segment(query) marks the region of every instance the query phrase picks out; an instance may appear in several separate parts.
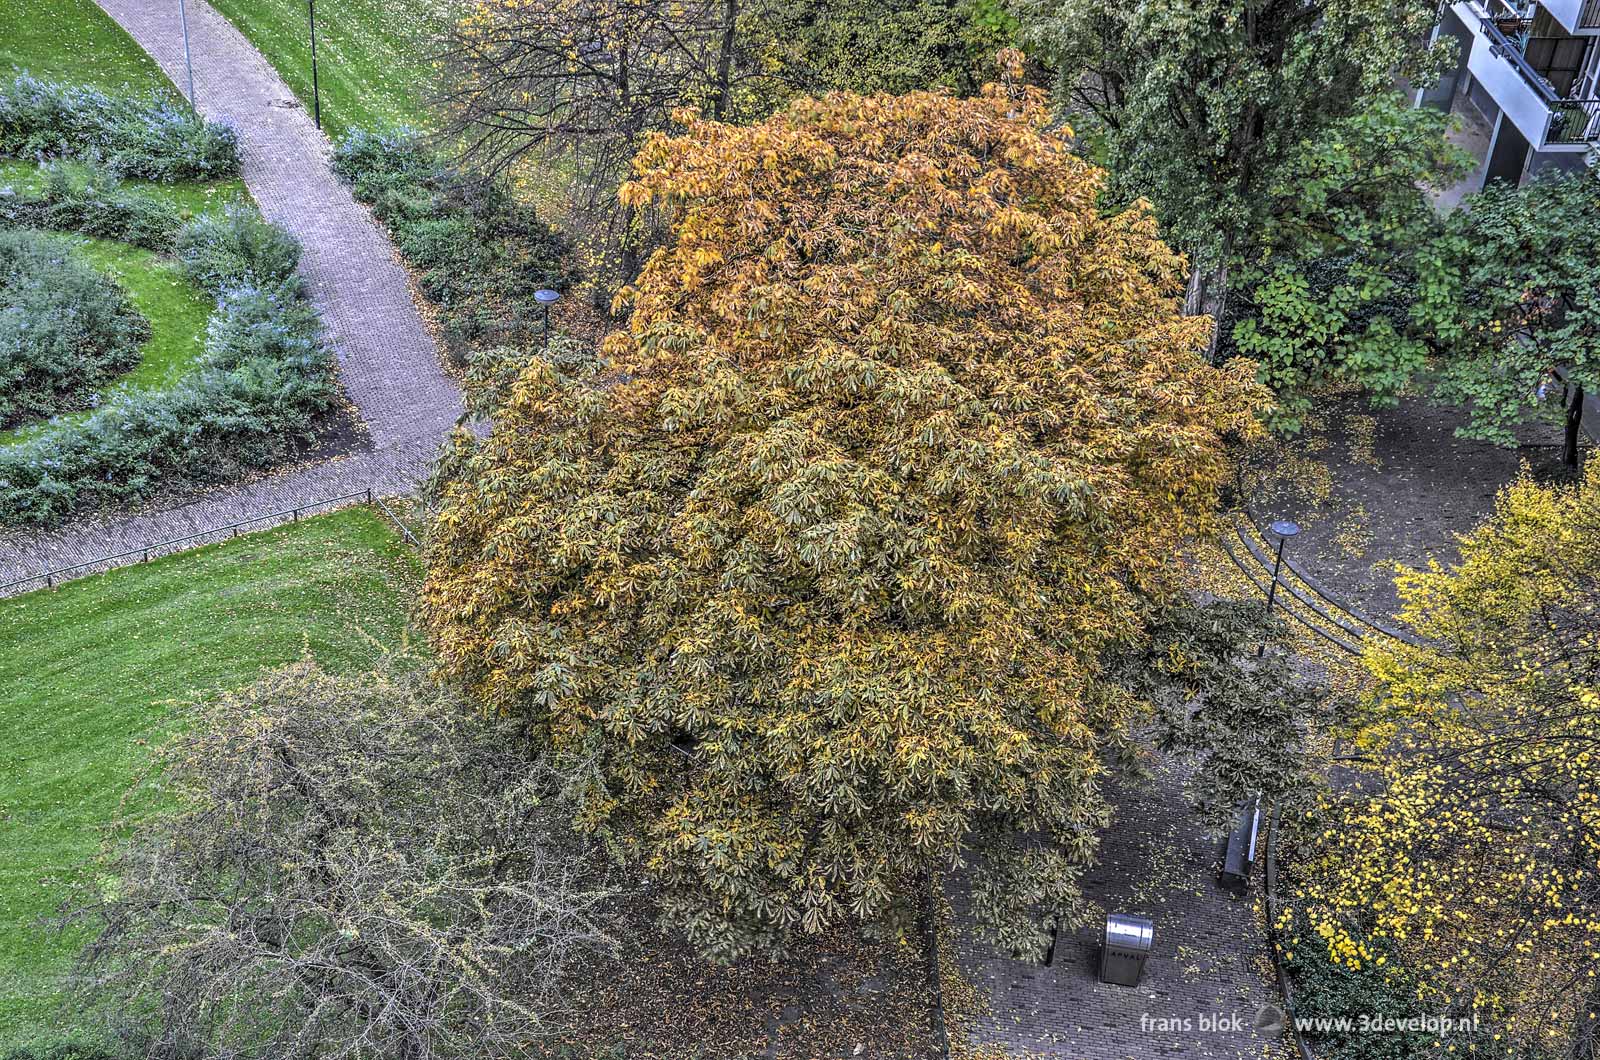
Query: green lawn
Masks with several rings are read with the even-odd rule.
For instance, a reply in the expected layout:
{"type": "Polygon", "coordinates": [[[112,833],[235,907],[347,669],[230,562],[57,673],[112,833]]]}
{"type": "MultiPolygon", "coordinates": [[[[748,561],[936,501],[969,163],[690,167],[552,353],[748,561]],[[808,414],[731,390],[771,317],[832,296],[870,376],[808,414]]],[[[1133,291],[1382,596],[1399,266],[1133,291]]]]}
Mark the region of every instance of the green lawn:
{"type": "MultiPolygon", "coordinates": [[[[428,125],[425,103],[432,77],[433,40],[448,16],[448,0],[321,0],[316,4],[318,68],[324,128],[334,139],[353,129],[380,130],[400,125],[422,128],[428,125]]],[[[307,0],[212,0],[214,6],[233,22],[265,56],[310,113],[313,103],[307,0]]]]}
{"type": "MultiPolygon", "coordinates": [[[[191,181],[157,182],[126,178],[120,182],[123,189],[167,202],[194,215],[235,199],[253,200],[241,178],[231,178],[210,183],[191,181]]],[[[10,187],[19,192],[38,192],[46,183],[45,170],[33,161],[0,157],[0,187],[10,187]]],[[[89,168],[73,161],[62,160],[54,163],[81,177],[89,168]]]]}
{"type": "MultiPolygon", "coordinates": [[[[194,366],[203,354],[207,323],[215,304],[213,298],[187,278],[178,263],[157,253],[124,244],[78,236],[64,236],[78,246],[77,252],[121,286],[134,306],[151,324],[151,336],[142,347],[140,363],[106,387],[106,395],[118,390],[147,391],[169,386],[194,366]]],[[[47,429],[53,423],[69,422],[92,415],[92,410],[61,414],[52,420],[20,426],[0,434],[0,446],[23,441],[47,429]]]]}
{"type": "MultiPolygon", "coordinates": [[[[188,280],[174,260],[149,251],[114,242],[63,234],[78,245],[80,254],[119,284],[152,326],[152,334],[143,347],[140,363],[106,389],[154,390],[171,384],[191,368],[203,353],[207,322],[215,304],[212,297],[188,280]]],[[[124,188],[168,202],[181,209],[195,214],[236,198],[250,199],[241,180],[234,179],[215,183],[123,181],[124,188]]],[[[31,162],[0,158],[0,187],[11,187],[21,192],[36,191],[44,184],[43,170],[31,162]]],[[[38,422],[0,433],[0,446],[26,440],[49,426],[38,422]]],[[[58,416],[59,422],[87,417],[87,411],[58,416]]]]}
{"type": "Polygon", "coordinates": [[[50,934],[36,925],[55,910],[74,867],[90,856],[130,780],[171,718],[172,704],[251,681],[261,670],[310,655],[330,669],[366,668],[384,649],[407,646],[406,615],[421,569],[389,525],[367,508],[356,508],[8,600],[0,600],[0,730],[9,735],[0,750],[0,952],[0,1047],[60,1036],[54,977],[67,966],[78,940],[50,934]]]}
{"type": "Polygon", "coordinates": [[[177,92],[152,59],[91,0],[0,0],[0,74],[10,75],[24,70],[43,79],[96,85],[107,90],[131,90],[141,95],[156,91],[177,99],[177,92]]]}

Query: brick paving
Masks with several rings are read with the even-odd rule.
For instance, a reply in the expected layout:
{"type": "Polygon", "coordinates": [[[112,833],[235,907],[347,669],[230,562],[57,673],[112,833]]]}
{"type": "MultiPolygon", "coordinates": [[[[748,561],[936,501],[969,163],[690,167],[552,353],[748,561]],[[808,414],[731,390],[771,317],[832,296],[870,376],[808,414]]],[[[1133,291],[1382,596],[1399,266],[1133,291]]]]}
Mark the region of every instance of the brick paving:
{"type": "MultiPolygon", "coordinates": [[[[205,495],[183,508],[81,520],[46,533],[9,532],[0,536],[0,583],[63,565],[371,487],[392,493],[409,489],[425,475],[429,457],[463,410],[459,388],[441,369],[437,351],[412,301],[405,274],[387,237],[328,168],[329,143],[270,66],[241,33],[203,0],[186,0],[197,105],[204,117],[233,125],[240,134],[244,180],[266,217],[293,233],[304,246],[301,271],[338,357],[340,382],[363,421],[373,449],[205,495]]],[[[157,61],[176,85],[187,85],[178,3],[149,0],[99,0],[100,4],[157,61]]]]}
{"type": "Polygon", "coordinates": [[[1109,792],[1119,813],[1102,839],[1100,862],[1085,877],[1085,892],[1107,911],[1150,917],[1155,923],[1154,950],[1139,988],[1108,985],[1098,982],[1099,925],[1061,934],[1051,967],[1007,959],[975,933],[961,891],[951,894],[956,923],[948,941],[963,977],[979,994],[968,1046],[999,1047],[1016,1057],[1061,1057],[1076,1060],[1140,1060],[1175,1057],[1239,1058],[1281,1055],[1282,1039],[1253,1029],[1262,1006],[1282,1003],[1268,979],[1270,960],[1252,896],[1239,901],[1214,885],[1219,842],[1201,829],[1182,797],[1180,779],[1163,767],[1153,783],[1115,787],[1109,792]]]}
{"type": "MultiPolygon", "coordinates": [[[[339,356],[341,381],[364,419],[375,448],[217,491],[176,509],[103,517],[40,533],[15,533],[0,539],[0,581],[367,488],[398,493],[423,476],[439,439],[461,414],[460,392],[442,371],[387,239],[326,168],[327,142],[270,67],[237,31],[202,0],[188,0],[197,101],[202,114],[240,129],[246,183],[268,217],[298,235],[306,250],[301,267],[339,356]]],[[[1276,1000],[1265,979],[1265,944],[1250,902],[1234,900],[1213,885],[1216,841],[1197,827],[1182,798],[1177,778],[1163,771],[1154,785],[1115,790],[1118,818],[1103,840],[1101,862],[1086,878],[1086,892],[1108,910],[1152,916],[1156,923],[1155,950],[1140,988],[1108,987],[1097,982],[1098,930],[1092,927],[1062,937],[1051,968],[1004,959],[974,934],[960,894],[951,946],[963,973],[982,998],[972,1038],[1019,1055],[1099,1060],[1157,1057],[1256,1058],[1276,1051],[1279,1041],[1251,1027],[1260,1007],[1276,1000]],[[1238,1029],[1213,1029],[1206,1022],[1243,1020],[1238,1029]]],[[[140,0],[97,0],[181,84],[186,83],[176,5],[140,0]]]]}
{"type": "MultiPolygon", "coordinates": [[[[339,357],[342,385],[360,412],[378,450],[428,433],[439,437],[461,413],[459,389],[441,370],[436,350],[411,300],[406,277],[386,236],[328,168],[329,143],[261,54],[224,18],[202,0],[186,0],[198,109],[206,118],[234,125],[241,138],[244,180],[267,218],[296,234],[305,249],[300,267],[339,357]]],[[[177,3],[151,0],[99,0],[101,6],[157,61],[176,85],[186,85],[182,36],[177,3]]]]}

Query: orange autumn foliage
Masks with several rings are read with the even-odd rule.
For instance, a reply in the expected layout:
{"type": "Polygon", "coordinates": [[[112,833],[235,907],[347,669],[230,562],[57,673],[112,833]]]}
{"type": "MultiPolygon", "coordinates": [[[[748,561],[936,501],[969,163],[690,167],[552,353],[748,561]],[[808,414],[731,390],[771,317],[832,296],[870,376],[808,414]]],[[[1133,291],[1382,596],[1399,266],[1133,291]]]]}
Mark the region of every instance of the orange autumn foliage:
{"type": "Polygon", "coordinates": [[[633,312],[596,364],[575,371],[536,357],[497,377],[492,437],[461,440],[444,473],[424,605],[443,667],[498,712],[525,718],[580,776],[585,826],[608,829],[661,882],[665,914],[715,955],[729,956],[849,917],[895,925],[924,874],[971,861],[979,914],[1006,945],[1034,946],[1047,914],[1084,915],[1078,881],[1108,814],[1099,786],[1133,705],[1101,672],[1105,650],[1138,635],[1148,602],[1169,592],[1175,551],[1206,528],[1230,466],[1224,440],[1252,433],[1265,398],[1247,363],[1216,369],[1200,359],[1210,321],[1180,314],[1182,260],[1161,242],[1148,209],[1100,213],[1101,170],[1074,155],[1036,90],[997,85],[968,100],[934,92],[800,101],[764,123],[741,128],[688,118],[682,137],[652,136],[636,158],[626,201],[663,212],[674,236],[623,295],[633,312]]]}

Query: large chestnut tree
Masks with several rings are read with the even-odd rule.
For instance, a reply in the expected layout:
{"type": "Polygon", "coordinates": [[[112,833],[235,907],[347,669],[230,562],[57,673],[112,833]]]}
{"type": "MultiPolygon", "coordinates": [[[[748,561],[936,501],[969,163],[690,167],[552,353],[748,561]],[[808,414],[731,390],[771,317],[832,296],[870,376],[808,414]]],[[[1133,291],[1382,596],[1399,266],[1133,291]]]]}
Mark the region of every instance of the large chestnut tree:
{"type": "Polygon", "coordinates": [[[1226,439],[1253,431],[1263,398],[1245,361],[1219,370],[1201,359],[1210,321],[1181,315],[1183,263],[1159,238],[1149,210],[1100,211],[1103,172],[1074,154],[1039,93],[1007,82],[964,100],[939,92],[800,100],[764,123],[741,128],[687,117],[683,136],[652,136],[636,158],[625,202],[662,211],[674,235],[625,293],[632,315],[587,368],[540,356],[492,374],[493,434],[459,439],[443,470],[423,608],[443,667],[494,711],[520,718],[575,771],[583,825],[606,831],[659,881],[665,915],[723,958],[849,918],[894,926],[927,876],[969,865],[979,914],[1005,945],[1032,947],[1053,915],[1084,916],[1079,880],[1109,814],[1101,786],[1136,704],[1104,668],[1109,649],[1138,638],[1152,604],[1169,594],[1175,554],[1189,535],[1206,530],[1229,466],[1226,439]]]}

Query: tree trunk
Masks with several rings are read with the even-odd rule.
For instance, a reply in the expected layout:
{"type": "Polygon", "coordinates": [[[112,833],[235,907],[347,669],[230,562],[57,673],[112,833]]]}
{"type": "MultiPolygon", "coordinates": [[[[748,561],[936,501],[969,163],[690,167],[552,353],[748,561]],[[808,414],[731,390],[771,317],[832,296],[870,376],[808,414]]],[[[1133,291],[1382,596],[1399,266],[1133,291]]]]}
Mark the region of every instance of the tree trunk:
{"type": "Polygon", "coordinates": [[[1214,323],[1206,351],[1207,360],[1216,363],[1227,300],[1228,286],[1227,248],[1215,263],[1197,256],[1193,265],[1184,303],[1184,313],[1188,315],[1211,315],[1214,323]]]}
{"type": "Polygon", "coordinates": [[[731,90],[732,62],[737,18],[739,13],[739,0],[724,0],[724,19],[718,61],[712,116],[717,121],[725,121],[731,90]]]}
{"type": "Polygon", "coordinates": [[[1564,442],[1562,452],[1562,460],[1566,466],[1574,468],[1578,466],[1580,433],[1585,395],[1584,387],[1575,383],[1572,387],[1572,395],[1566,410],[1564,442]]]}
{"type": "Polygon", "coordinates": [[[621,280],[623,284],[631,283],[637,276],[640,266],[636,233],[635,229],[636,211],[632,205],[627,205],[622,208],[621,221],[620,260],[621,280]]]}

